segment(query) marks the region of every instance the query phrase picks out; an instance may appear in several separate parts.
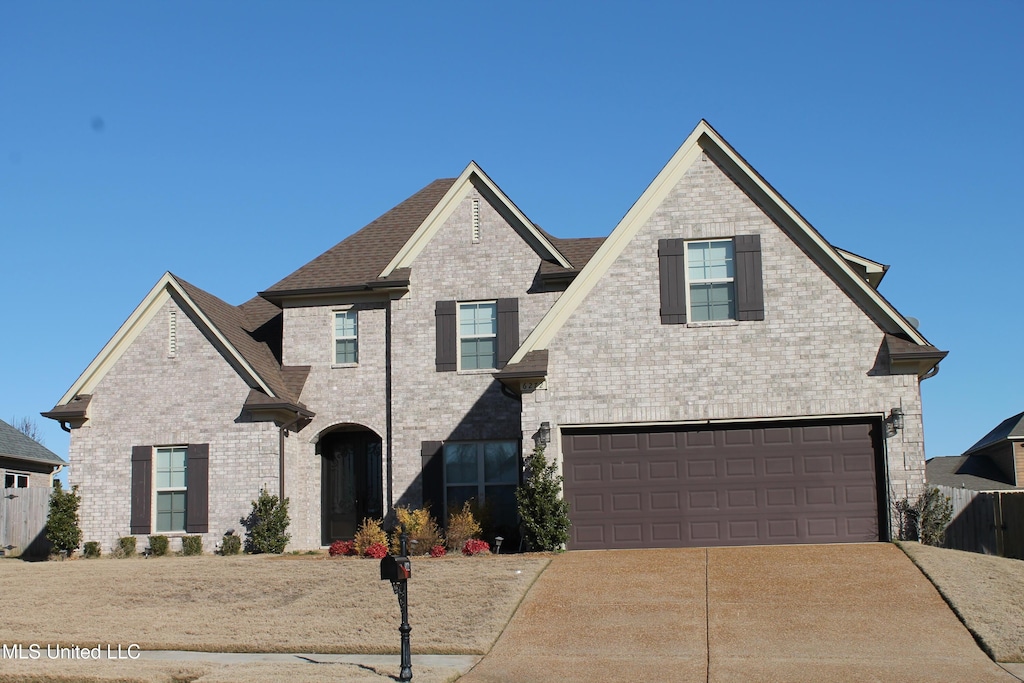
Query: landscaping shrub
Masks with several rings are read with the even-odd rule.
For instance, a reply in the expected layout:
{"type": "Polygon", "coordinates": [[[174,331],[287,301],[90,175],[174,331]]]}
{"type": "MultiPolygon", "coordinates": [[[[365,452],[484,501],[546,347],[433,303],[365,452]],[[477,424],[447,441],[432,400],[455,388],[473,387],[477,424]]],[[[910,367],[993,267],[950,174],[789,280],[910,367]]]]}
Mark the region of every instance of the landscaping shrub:
{"type": "Polygon", "coordinates": [[[383,546],[386,554],[388,543],[388,538],[381,526],[382,520],[369,518],[365,518],[360,525],[354,537],[354,546],[356,554],[360,556],[366,555],[369,548],[375,544],[379,544],[383,546]]]}
{"type": "Polygon", "coordinates": [[[93,559],[101,557],[101,550],[100,543],[95,541],[85,542],[83,553],[85,558],[93,559]]]}
{"type": "Polygon", "coordinates": [[[126,536],[118,538],[118,546],[117,551],[117,556],[127,558],[135,555],[137,539],[133,536],[126,536]]]}
{"type": "Polygon", "coordinates": [[[355,542],[351,540],[338,540],[333,542],[329,548],[329,554],[331,557],[342,556],[350,556],[355,554],[355,542]]]}
{"type": "Polygon", "coordinates": [[[429,508],[411,509],[404,507],[399,507],[395,509],[398,525],[392,534],[390,549],[393,554],[398,554],[400,547],[400,536],[403,530],[408,534],[409,544],[409,554],[426,554],[433,547],[441,543],[443,538],[436,522],[429,512],[429,508]]]}
{"type": "Polygon", "coordinates": [[[182,554],[186,556],[201,555],[203,551],[202,537],[198,535],[187,535],[182,538],[182,554]]]}
{"type": "Polygon", "coordinates": [[[373,543],[366,549],[365,554],[368,557],[376,559],[381,559],[388,555],[388,547],[382,543],[373,543]]]}
{"type": "Polygon", "coordinates": [[[945,531],[951,521],[953,508],[950,498],[934,487],[929,487],[911,504],[907,498],[895,502],[897,534],[900,540],[918,540],[923,544],[939,546],[943,543],[945,531]]]}
{"type": "Polygon", "coordinates": [[[225,534],[222,539],[221,548],[221,554],[225,556],[230,555],[238,555],[241,550],[242,542],[241,537],[233,534],[225,534]]]}
{"type": "Polygon", "coordinates": [[[446,532],[447,548],[454,552],[460,551],[470,539],[477,538],[481,533],[481,527],[473,513],[470,502],[466,501],[460,511],[450,511],[448,521],[448,527],[446,532]]]}
{"type": "Polygon", "coordinates": [[[544,446],[537,446],[527,461],[525,482],[516,489],[516,498],[524,532],[525,539],[533,550],[555,551],[560,549],[568,541],[570,524],[568,503],[561,495],[561,483],[563,478],[557,471],[555,463],[548,463],[544,454],[544,446]]]}
{"type": "Polygon", "coordinates": [[[434,545],[430,550],[430,556],[436,558],[445,556],[447,551],[445,545],[434,545]]]}
{"type": "Polygon", "coordinates": [[[64,491],[60,479],[54,479],[54,489],[50,498],[48,515],[45,527],[45,535],[56,551],[69,555],[80,546],[82,533],[79,524],[78,511],[80,499],[77,493],[78,487],[74,486],[70,491],[64,491]]]}
{"type": "Polygon", "coordinates": [[[158,557],[167,555],[169,548],[169,538],[165,535],[152,535],[148,537],[150,549],[153,555],[158,557]]]}
{"type": "Polygon", "coordinates": [[[465,543],[462,549],[463,555],[472,556],[484,553],[488,553],[490,550],[490,545],[485,541],[478,539],[471,539],[465,543]]]}
{"type": "Polygon", "coordinates": [[[247,528],[246,543],[246,551],[254,554],[265,553],[281,554],[291,536],[286,531],[290,523],[288,512],[289,498],[281,500],[278,496],[270,494],[266,489],[262,489],[257,500],[252,501],[252,512],[240,522],[247,528]]]}

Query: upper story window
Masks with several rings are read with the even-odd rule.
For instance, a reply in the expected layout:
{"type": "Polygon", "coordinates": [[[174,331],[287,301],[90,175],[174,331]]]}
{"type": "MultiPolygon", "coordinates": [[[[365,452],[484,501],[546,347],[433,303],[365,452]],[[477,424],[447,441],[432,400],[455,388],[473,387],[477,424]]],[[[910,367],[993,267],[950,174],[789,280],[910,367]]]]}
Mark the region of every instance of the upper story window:
{"type": "Polygon", "coordinates": [[[459,366],[460,370],[492,369],[497,367],[497,302],[459,303],[459,366]]]}
{"type": "Polygon", "coordinates": [[[688,242],[686,246],[687,256],[687,276],[689,295],[689,319],[695,322],[721,320],[731,320],[736,318],[735,271],[734,249],[732,240],[717,240],[713,241],[688,242]]]}
{"type": "Polygon", "coordinates": [[[765,319],[765,306],[762,275],[762,257],[760,235],[738,235],[730,239],[697,240],[689,241],[680,238],[660,239],[658,245],[660,300],[660,319],[662,324],[685,324],[689,322],[726,321],[760,321],[765,319]]]}
{"type": "Polygon", "coordinates": [[[29,474],[14,472],[7,471],[4,476],[4,488],[29,488],[29,474]]]}
{"type": "Polygon", "coordinates": [[[186,527],[187,467],[187,448],[183,447],[155,448],[156,470],[155,484],[156,494],[156,531],[183,532],[186,527]]]}
{"type": "Polygon", "coordinates": [[[356,311],[335,311],[334,318],[334,364],[354,364],[358,362],[358,317],[356,311]]]}

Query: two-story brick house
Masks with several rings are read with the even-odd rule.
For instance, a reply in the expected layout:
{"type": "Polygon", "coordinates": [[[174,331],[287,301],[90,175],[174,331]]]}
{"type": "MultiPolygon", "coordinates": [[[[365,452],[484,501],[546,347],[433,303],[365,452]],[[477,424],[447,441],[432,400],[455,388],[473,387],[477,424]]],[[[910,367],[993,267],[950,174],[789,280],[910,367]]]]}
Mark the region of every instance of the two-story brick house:
{"type": "Polygon", "coordinates": [[[541,439],[564,472],[573,525],[572,548],[852,541],[888,538],[890,504],[923,486],[924,454],[919,381],[933,374],[945,353],[937,350],[875,290],[886,267],[832,246],[703,121],[606,239],[557,239],[535,226],[478,166],[471,164],[456,178],[436,181],[248,302],[234,307],[167,273],[50,413],[71,430],[72,479],[81,486],[84,536],[108,545],[127,533],[204,533],[208,548],[243,516],[261,487],[290,497],[292,548],[318,547],[351,535],[363,516],[383,517],[395,506],[428,504],[439,514],[471,498],[485,507],[495,528],[515,525],[514,489],[521,475],[522,452],[541,439]]]}

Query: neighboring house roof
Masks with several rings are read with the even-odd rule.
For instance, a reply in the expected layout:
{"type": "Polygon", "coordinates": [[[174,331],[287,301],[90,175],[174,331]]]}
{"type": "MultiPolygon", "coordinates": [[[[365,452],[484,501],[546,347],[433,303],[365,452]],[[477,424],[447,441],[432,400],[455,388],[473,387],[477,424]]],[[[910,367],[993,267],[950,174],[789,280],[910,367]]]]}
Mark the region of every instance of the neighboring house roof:
{"type": "Polygon", "coordinates": [[[836,248],[837,253],[841,256],[876,290],[890,267],[844,249],[836,248]]]}
{"type": "Polygon", "coordinates": [[[1024,440],[1024,411],[1005,420],[1002,422],[966,451],[965,454],[970,454],[981,450],[1001,441],[1020,441],[1024,440]]]}
{"type": "Polygon", "coordinates": [[[168,299],[173,297],[190,317],[208,334],[228,360],[257,393],[262,393],[272,401],[251,400],[255,404],[264,403],[304,410],[299,398],[307,370],[283,368],[279,360],[279,333],[277,337],[277,352],[275,356],[275,337],[273,333],[261,334],[261,330],[272,324],[281,311],[270,302],[253,299],[240,306],[233,306],[168,272],[163,276],[52,410],[42,415],[59,420],[80,419],[85,417],[88,402],[86,398],[168,299]]]}
{"type": "Polygon", "coordinates": [[[926,461],[926,480],[928,484],[967,489],[977,491],[1021,490],[1021,487],[1014,486],[992,461],[985,457],[972,457],[967,455],[936,457],[926,461]]]}
{"type": "Polygon", "coordinates": [[[809,253],[880,326],[885,332],[905,339],[916,345],[934,348],[851,264],[842,254],[833,247],[705,121],[701,120],[699,124],[600,246],[584,268],[549,310],[508,363],[507,369],[511,372],[529,353],[546,348],[556,334],[687,171],[704,154],[711,156],[803,249],[809,253]]]}
{"type": "Polygon", "coordinates": [[[0,457],[54,465],[67,465],[66,461],[41,444],[0,419],[0,457]]]}

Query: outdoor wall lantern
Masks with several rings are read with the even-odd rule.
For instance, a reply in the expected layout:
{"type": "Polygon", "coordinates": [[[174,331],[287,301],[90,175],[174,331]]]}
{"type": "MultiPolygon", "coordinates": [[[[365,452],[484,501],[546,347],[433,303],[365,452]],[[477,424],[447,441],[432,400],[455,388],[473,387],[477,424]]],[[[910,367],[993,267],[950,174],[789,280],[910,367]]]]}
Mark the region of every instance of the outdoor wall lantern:
{"type": "Polygon", "coordinates": [[[532,436],[536,447],[546,447],[550,442],[551,431],[550,422],[545,421],[541,423],[539,430],[532,436]]]}
{"type": "Polygon", "coordinates": [[[411,627],[408,622],[408,580],[411,575],[411,562],[408,557],[408,535],[404,529],[400,536],[400,556],[388,555],[381,559],[380,568],[381,580],[390,580],[394,592],[397,596],[401,612],[402,621],[399,629],[401,636],[401,659],[399,681],[408,681],[412,679],[410,637],[411,627]]]}
{"type": "Polygon", "coordinates": [[[891,426],[894,435],[895,434],[904,428],[904,413],[901,407],[893,407],[891,410],[890,415],[887,421],[891,426]]]}

